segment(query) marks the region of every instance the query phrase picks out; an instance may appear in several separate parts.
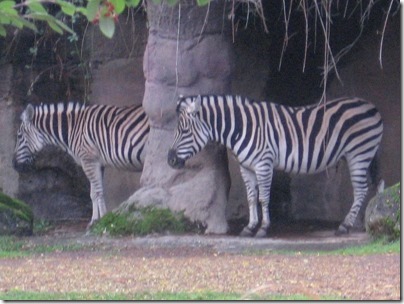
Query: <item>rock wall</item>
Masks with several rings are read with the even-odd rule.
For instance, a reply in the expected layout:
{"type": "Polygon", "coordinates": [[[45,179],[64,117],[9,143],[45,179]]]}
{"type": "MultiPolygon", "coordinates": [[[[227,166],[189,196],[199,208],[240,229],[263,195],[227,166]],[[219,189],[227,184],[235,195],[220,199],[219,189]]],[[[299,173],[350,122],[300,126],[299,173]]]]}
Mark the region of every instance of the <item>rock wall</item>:
{"type": "Polygon", "coordinates": [[[207,233],[224,233],[228,230],[225,214],[229,182],[225,148],[213,144],[187,163],[188,170],[172,170],[167,163],[167,152],[172,142],[176,123],[176,102],[179,94],[185,95],[212,92],[219,94],[230,91],[230,77],[232,70],[232,57],[228,24],[222,17],[224,5],[223,1],[212,2],[209,7],[199,7],[192,1],[181,1],[181,5],[170,7],[165,4],[155,5],[152,1],[148,1],[147,6],[149,29],[149,35],[144,57],[144,72],[146,80],[143,106],[151,121],[151,129],[148,142],[148,151],[142,177],[143,188],[138,191],[124,204],[123,209],[132,204],[141,205],[157,204],[178,211],[184,211],[185,216],[204,225],[207,233]]]}
{"type": "MultiPolygon", "coordinates": [[[[38,104],[42,102],[53,102],[66,100],[68,93],[73,100],[81,94],[79,81],[75,82],[67,75],[70,71],[71,66],[67,64],[60,69],[61,65],[55,64],[54,55],[58,52],[67,53],[63,39],[50,35],[46,43],[42,45],[37,45],[36,57],[33,59],[34,37],[32,31],[22,31],[11,40],[1,40],[0,49],[3,63],[0,67],[2,76],[0,82],[0,123],[2,130],[2,135],[0,139],[0,186],[6,194],[22,199],[32,207],[35,219],[58,220],[75,220],[91,217],[91,201],[89,195],[89,184],[81,169],[73,161],[69,156],[55,149],[47,149],[39,154],[33,171],[19,174],[11,168],[17,130],[20,124],[20,114],[28,103],[38,104]],[[49,45],[52,45],[52,39],[59,40],[58,45],[50,48],[55,52],[49,51],[49,45]]],[[[77,74],[73,78],[77,80],[77,74]]]]}
{"type": "MultiPolygon", "coordinates": [[[[380,36],[375,31],[366,36],[349,56],[349,63],[339,68],[339,73],[343,83],[341,83],[336,79],[331,83],[328,93],[329,99],[345,96],[357,96],[373,102],[380,112],[384,122],[384,132],[380,150],[381,154],[380,168],[382,177],[386,183],[386,188],[400,181],[401,171],[400,141],[401,135],[401,95],[400,72],[400,23],[399,16],[390,17],[384,40],[382,58],[383,67],[381,67],[378,58],[380,47],[380,36]]],[[[320,174],[310,176],[296,176],[292,178],[291,187],[292,200],[291,205],[292,217],[296,219],[336,221],[342,221],[353,203],[353,196],[349,173],[346,163],[342,161],[337,167],[320,174]]],[[[366,205],[365,203],[357,220],[357,227],[363,228],[363,218],[366,205]]],[[[368,200],[376,193],[374,188],[369,191],[368,200]]]]}
{"type": "Polygon", "coordinates": [[[0,142],[0,191],[1,191],[10,196],[16,196],[18,191],[18,173],[12,169],[11,156],[14,150],[15,136],[15,130],[14,121],[17,114],[13,106],[12,99],[13,66],[9,63],[4,65],[0,66],[0,75],[3,75],[0,79],[0,127],[1,131],[0,142]]]}

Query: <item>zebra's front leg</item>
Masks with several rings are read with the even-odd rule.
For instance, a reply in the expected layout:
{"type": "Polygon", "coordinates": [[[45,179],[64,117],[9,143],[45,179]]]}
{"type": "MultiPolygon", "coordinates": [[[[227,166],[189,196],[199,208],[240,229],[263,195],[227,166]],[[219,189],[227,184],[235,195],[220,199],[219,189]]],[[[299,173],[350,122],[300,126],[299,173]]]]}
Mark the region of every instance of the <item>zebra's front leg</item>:
{"type": "Polygon", "coordinates": [[[241,166],[240,167],[241,174],[245,184],[247,194],[247,198],[249,207],[249,222],[247,226],[241,231],[240,236],[247,237],[253,236],[253,232],[256,227],[258,223],[257,202],[257,182],[256,177],[254,172],[241,166]]]}
{"type": "Polygon", "coordinates": [[[90,182],[90,195],[92,202],[92,217],[90,222],[86,228],[89,228],[97,221],[106,214],[106,206],[104,198],[103,187],[103,174],[101,165],[97,162],[87,162],[83,161],[83,169],[86,175],[90,182]]]}
{"type": "Polygon", "coordinates": [[[258,182],[259,202],[261,203],[262,211],[262,218],[261,225],[255,236],[255,237],[259,238],[266,237],[267,233],[270,226],[270,214],[269,209],[270,193],[270,189],[272,181],[273,171],[271,164],[264,164],[257,169],[256,173],[258,182]]]}

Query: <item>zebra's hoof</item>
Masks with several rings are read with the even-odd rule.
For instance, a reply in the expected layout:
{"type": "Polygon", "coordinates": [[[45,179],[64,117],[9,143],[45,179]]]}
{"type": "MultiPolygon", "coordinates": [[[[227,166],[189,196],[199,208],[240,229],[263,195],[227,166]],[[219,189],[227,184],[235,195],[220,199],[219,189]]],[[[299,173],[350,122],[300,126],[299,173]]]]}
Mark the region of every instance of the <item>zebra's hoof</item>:
{"type": "Polygon", "coordinates": [[[260,228],[255,235],[256,238],[262,238],[266,237],[267,233],[267,230],[264,228],[260,228]]]}
{"type": "Polygon", "coordinates": [[[244,228],[239,235],[239,236],[244,237],[252,237],[253,235],[253,233],[251,229],[247,227],[244,227],[244,228]]]}
{"type": "Polygon", "coordinates": [[[99,221],[97,220],[91,220],[89,224],[87,225],[86,230],[89,231],[90,231],[93,226],[99,221]]]}
{"type": "Polygon", "coordinates": [[[338,229],[337,231],[336,229],[335,235],[338,236],[345,235],[349,233],[349,228],[341,224],[338,229]]]}

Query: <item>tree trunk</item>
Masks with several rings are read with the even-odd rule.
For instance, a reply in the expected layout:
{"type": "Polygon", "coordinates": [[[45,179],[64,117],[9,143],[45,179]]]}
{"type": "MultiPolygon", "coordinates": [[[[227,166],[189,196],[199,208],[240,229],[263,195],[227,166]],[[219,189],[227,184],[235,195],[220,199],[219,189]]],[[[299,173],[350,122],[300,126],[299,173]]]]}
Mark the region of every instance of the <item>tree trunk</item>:
{"type": "Polygon", "coordinates": [[[184,211],[185,216],[206,226],[206,233],[226,233],[228,227],[225,216],[225,211],[230,185],[230,177],[228,172],[227,157],[225,148],[211,143],[199,154],[189,161],[185,169],[176,171],[167,165],[167,152],[173,140],[174,130],[177,121],[175,108],[178,96],[208,93],[217,94],[230,93],[230,78],[233,68],[232,48],[228,20],[224,1],[212,1],[209,6],[198,7],[193,0],[188,0],[171,7],[164,4],[156,5],[151,1],[147,1],[147,11],[149,26],[149,35],[143,64],[146,81],[143,105],[151,121],[151,126],[145,164],[141,180],[142,186],[127,202],[123,204],[123,208],[128,208],[128,203],[142,206],[157,205],[167,207],[174,211],[184,211]]]}

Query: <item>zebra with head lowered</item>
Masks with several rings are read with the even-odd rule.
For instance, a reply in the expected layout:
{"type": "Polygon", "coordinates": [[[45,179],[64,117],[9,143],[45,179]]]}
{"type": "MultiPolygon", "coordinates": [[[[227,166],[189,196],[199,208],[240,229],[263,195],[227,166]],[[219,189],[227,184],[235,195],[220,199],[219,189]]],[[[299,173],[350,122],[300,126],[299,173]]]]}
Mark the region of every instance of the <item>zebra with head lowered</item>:
{"type": "Polygon", "coordinates": [[[145,146],[149,129],[148,119],[142,107],[136,106],[119,107],[108,105],[86,105],[73,102],[65,104],[61,103],[55,104],[44,104],[37,106],[28,105],[21,115],[22,122],[18,131],[13,163],[14,168],[18,171],[23,171],[33,164],[35,154],[47,145],[57,146],[72,156],[78,164],[82,166],[83,170],[90,182],[92,206],[92,217],[89,226],[104,215],[106,211],[103,189],[103,166],[111,166],[121,169],[140,171],[143,166],[145,155],[145,146]]]}
{"type": "MultiPolygon", "coordinates": [[[[296,174],[321,172],[337,163],[341,158],[345,158],[348,164],[354,193],[354,203],[335,234],[348,233],[353,224],[368,191],[367,178],[368,169],[376,168],[374,159],[382,138],[383,124],[380,115],[375,106],[368,102],[357,98],[345,98],[330,101],[324,104],[301,107],[289,107],[267,102],[254,102],[239,96],[202,96],[180,97],[177,105],[178,121],[173,144],[168,153],[168,164],[174,168],[182,168],[187,160],[203,149],[209,141],[221,143],[231,150],[239,162],[242,176],[246,186],[249,209],[249,223],[240,234],[244,236],[251,236],[258,223],[257,197],[262,206],[262,223],[256,234],[257,238],[265,236],[270,225],[269,204],[271,183],[274,169],[296,174]]],[[[377,183],[377,170],[370,170],[372,182],[377,183]]]]}

